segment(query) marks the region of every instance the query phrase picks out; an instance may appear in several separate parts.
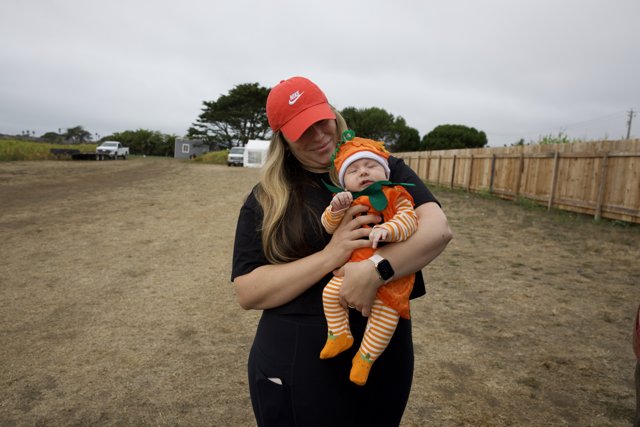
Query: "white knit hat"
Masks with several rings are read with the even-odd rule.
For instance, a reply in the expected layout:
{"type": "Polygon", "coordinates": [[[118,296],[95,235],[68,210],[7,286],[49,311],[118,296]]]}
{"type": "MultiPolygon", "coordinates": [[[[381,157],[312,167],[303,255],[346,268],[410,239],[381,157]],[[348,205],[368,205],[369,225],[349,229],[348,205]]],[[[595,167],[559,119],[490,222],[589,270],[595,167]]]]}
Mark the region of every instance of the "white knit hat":
{"type": "Polygon", "coordinates": [[[349,165],[350,165],[356,161],[365,158],[371,159],[376,161],[382,165],[385,171],[385,176],[388,180],[390,174],[390,170],[388,164],[387,159],[371,151],[361,151],[357,151],[347,158],[344,161],[340,167],[339,174],[339,182],[344,189],[344,176],[349,165]]]}

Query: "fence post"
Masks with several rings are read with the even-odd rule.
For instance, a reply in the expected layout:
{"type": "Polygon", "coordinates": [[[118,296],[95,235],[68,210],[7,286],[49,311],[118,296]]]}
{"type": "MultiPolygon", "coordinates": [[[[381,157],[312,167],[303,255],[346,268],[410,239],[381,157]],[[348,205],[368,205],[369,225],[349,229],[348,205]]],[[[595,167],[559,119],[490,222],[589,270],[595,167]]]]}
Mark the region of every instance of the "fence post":
{"type": "Polygon", "coordinates": [[[521,179],[524,168],[524,155],[521,151],[519,158],[519,164],[518,164],[516,181],[515,196],[513,197],[517,198],[519,196],[520,192],[521,179]]]}
{"type": "Polygon", "coordinates": [[[438,158],[438,163],[437,174],[436,181],[439,185],[440,183],[440,177],[441,165],[442,155],[439,155],[438,158]]]}
{"type": "Polygon", "coordinates": [[[427,153],[426,159],[425,176],[425,180],[428,181],[429,179],[430,160],[430,159],[428,151],[427,153]]]}
{"type": "Polygon", "coordinates": [[[489,193],[492,194],[493,192],[494,176],[495,172],[496,154],[492,154],[491,169],[490,182],[489,189],[489,193]]]}
{"type": "Polygon", "coordinates": [[[454,188],[455,171],[456,165],[456,156],[454,153],[453,158],[452,169],[450,183],[450,188],[454,188]]]}
{"type": "Polygon", "coordinates": [[[602,207],[604,200],[604,195],[606,187],[607,174],[608,160],[609,153],[608,152],[603,155],[600,173],[599,191],[598,192],[596,208],[594,219],[599,220],[601,219],[602,207]]]}
{"type": "Polygon", "coordinates": [[[559,161],[559,153],[557,150],[554,154],[554,160],[552,176],[550,192],[547,210],[550,210],[553,204],[553,201],[554,197],[557,178],[558,165],[559,161]]]}
{"type": "Polygon", "coordinates": [[[473,168],[474,155],[472,154],[471,153],[470,158],[468,172],[468,176],[467,180],[466,191],[469,192],[471,187],[472,176],[473,168]]]}

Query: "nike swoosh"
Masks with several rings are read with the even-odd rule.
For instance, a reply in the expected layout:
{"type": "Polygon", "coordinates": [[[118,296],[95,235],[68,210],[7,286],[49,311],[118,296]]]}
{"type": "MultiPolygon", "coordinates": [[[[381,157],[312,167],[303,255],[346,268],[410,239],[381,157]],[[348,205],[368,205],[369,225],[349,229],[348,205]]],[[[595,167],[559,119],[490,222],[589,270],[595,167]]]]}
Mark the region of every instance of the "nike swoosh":
{"type": "Polygon", "coordinates": [[[305,92],[300,93],[296,92],[290,96],[289,105],[294,105],[301,97],[304,93],[305,92]]]}

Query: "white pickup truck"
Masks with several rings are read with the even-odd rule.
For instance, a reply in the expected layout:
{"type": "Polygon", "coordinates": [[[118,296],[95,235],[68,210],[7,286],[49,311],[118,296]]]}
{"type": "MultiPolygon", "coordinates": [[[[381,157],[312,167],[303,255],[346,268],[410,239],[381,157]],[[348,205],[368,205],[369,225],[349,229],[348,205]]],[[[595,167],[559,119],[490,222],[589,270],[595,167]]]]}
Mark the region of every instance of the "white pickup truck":
{"type": "Polygon", "coordinates": [[[96,148],[96,154],[98,159],[100,160],[108,158],[113,159],[121,158],[126,160],[129,155],[129,147],[123,147],[121,143],[117,141],[104,141],[101,145],[96,148]]]}

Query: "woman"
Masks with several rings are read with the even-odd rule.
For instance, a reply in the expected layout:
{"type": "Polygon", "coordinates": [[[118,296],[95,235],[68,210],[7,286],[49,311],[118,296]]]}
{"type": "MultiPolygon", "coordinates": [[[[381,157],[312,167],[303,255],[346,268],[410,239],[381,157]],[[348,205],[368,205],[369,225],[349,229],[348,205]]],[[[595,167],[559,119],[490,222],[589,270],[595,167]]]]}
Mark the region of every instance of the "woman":
{"type": "Polygon", "coordinates": [[[339,137],[348,128],[343,118],[329,105],[325,95],[314,83],[303,77],[292,77],[271,89],[267,102],[267,114],[273,133],[268,156],[260,182],[252,191],[241,209],[235,239],[232,277],[239,303],[243,308],[264,310],[249,357],[249,385],[253,408],[259,426],[394,426],[399,424],[408,399],[413,371],[413,349],[410,320],[402,319],[387,349],[377,362],[377,367],[363,388],[353,384],[347,379],[355,349],[328,360],[321,360],[318,355],[326,340],[327,330],[322,304],[322,289],[334,273],[344,277],[341,293],[341,305],[352,308],[350,316],[352,332],[358,344],[378,288],[393,276],[400,277],[417,273],[412,298],[425,294],[423,279],[420,270],[440,254],[452,236],[440,206],[419,178],[399,159],[389,158],[390,181],[415,183],[410,192],[415,202],[419,229],[405,242],[389,244],[377,250],[375,263],[367,260],[345,264],[353,250],[371,245],[365,225],[378,222],[380,217],[361,214],[368,209],[364,206],[351,207],[334,234],[329,236],[320,225],[320,216],[333,197],[323,182],[330,182],[329,165],[339,137]]]}

